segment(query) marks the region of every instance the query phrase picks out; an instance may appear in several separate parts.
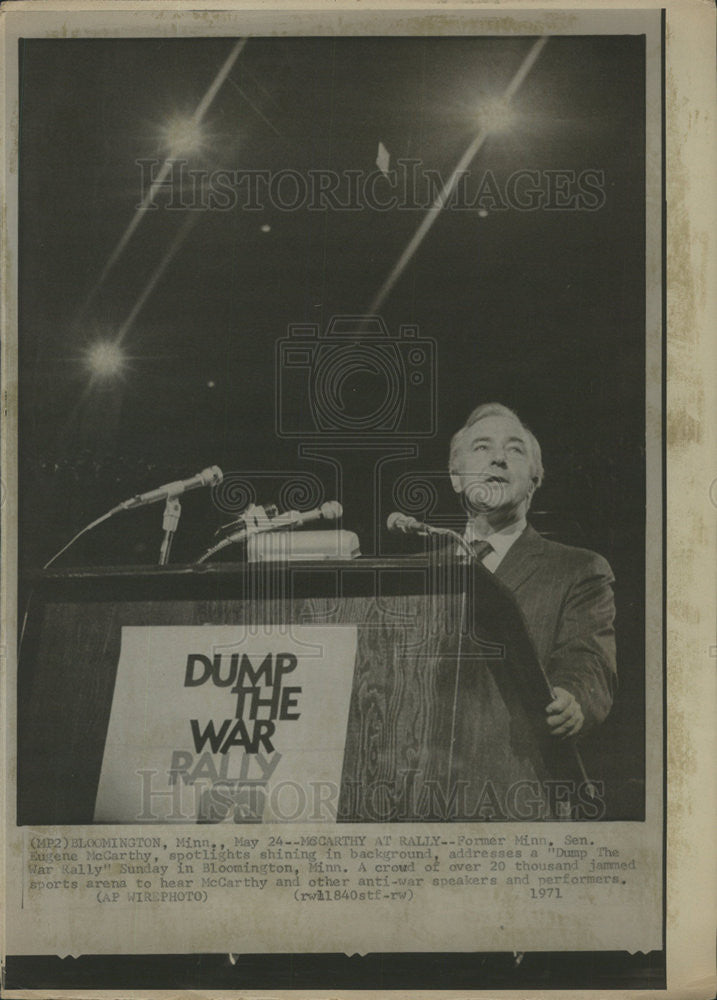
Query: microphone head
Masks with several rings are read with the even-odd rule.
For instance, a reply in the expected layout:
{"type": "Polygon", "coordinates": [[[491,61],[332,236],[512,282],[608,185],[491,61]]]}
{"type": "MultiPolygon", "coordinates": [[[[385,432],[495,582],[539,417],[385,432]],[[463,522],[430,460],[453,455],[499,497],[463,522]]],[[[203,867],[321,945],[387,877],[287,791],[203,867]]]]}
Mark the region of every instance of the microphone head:
{"type": "Polygon", "coordinates": [[[405,533],[414,532],[419,532],[424,529],[424,525],[412,516],[396,511],[389,515],[387,522],[387,526],[388,530],[401,531],[405,533]]]}
{"type": "Polygon", "coordinates": [[[404,533],[412,533],[425,534],[430,530],[428,526],[418,520],[413,516],[404,514],[400,512],[393,512],[387,519],[387,529],[394,531],[400,531],[404,533]]]}
{"type": "Polygon", "coordinates": [[[319,509],[323,519],[329,520],[333,520],[341,518],[343,513],[343,509],[341,503],[337,501],[328,501],[321,505],[319,509]]]}
{"type": "Polygon", "coordinates": [[[221,483],[223,480],[223,471],[217,466],[213,466],[205,469],[199,474],[204,485],[211,486],[221,483]]]}

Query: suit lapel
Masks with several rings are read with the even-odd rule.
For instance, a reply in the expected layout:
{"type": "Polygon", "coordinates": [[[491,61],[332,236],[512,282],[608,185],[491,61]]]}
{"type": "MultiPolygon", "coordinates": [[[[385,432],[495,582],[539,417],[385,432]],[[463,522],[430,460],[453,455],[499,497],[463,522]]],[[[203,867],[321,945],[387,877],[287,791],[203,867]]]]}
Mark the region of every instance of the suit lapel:
{"type": "Polygon", "coordinates": [[[539,566],[540,557],[543,553],[545,543],[541,536],[529,525],[511,547],[495,571],[495,576],[503,582],[510,590],[515,591],[531,576],[536,572],[539,566]]]}
{"type": "MultiPolygon", "coordinates": [[[[540,565],[540,559],[544,554],[546,542],[542,537],[529,523],[524,531],[508,551],[493,575],[509,589],[514,592],[537,571],[540,565]]],[[[443,539],[436,543],[432,551],[433,557],[442,561],[446,559],[453,561],[456,557],[456,543],[451,539],[443,539]]],[[[416,553],[414,557],[426,558],[427,552],[416,553]]]]}

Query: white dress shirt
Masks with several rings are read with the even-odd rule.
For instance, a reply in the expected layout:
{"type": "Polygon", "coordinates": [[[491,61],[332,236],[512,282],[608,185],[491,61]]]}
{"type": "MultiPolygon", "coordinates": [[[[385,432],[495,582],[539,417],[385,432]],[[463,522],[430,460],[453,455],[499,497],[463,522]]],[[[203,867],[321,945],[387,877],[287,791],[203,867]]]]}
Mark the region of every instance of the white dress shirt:
{"type": "Polygon", "coordinates": [[[499,530],[485,536],[478,533],[475,529],[473,521],[469,521],[464,532],[464,539],[469,543],[479,540],[485,540],[493,546],[493,550],[486,554],[482,561],[483,566],[491,572],[494,573],[511,547],[526,528],[527,524],[526,518],[522,517],[517,521],[499,530]]]}

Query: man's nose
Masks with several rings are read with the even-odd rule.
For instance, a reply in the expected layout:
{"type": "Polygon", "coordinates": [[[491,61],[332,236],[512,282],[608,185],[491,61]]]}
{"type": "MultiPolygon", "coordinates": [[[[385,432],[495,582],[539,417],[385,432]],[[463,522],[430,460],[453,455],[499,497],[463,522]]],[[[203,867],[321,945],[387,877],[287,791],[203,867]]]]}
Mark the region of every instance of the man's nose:
{"type": "Polygon", "coordinates": [[[507,463],[504,452],[494,452],[491,461],[491,465],[496,465],[503,468],[507,467],[507,463]]]}

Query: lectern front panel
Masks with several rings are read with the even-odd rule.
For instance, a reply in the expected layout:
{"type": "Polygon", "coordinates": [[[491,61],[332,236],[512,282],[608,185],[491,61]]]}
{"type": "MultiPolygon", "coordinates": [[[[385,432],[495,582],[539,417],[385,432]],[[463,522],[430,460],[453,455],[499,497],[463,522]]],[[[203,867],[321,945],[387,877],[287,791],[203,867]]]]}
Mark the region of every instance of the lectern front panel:
{"type": "Polygon", "coordinates": [[[361,560],[353,563],[211,568],[80,570],[45,574],[35,584],[21,657],[19,722],[19,823],[34,825],[169,821],[168,807],[156,813],[125,782],[147,782],[151,759],[181,787],[213,776],[223,795],[191,811],[191,821],[252,822],[281,819],[267,804],[268,784],[259,805],[247,806],[244,786],[241,802],[222,810],[230,783],[260,783],[255,764],[271,772],[279,757],[303,762],[275,774],[309,796],[304,819],[375,822],[549,818],[540,794],[538,815],[518,815],[525,803],[508,801],[516,782],[539,782],[547,775],[545,757],[505,635],[500,594],[475,595],[475,579],[462,568],[446,569],[412,560],[361,560]],[[269,654],[294,656],[275,644],[281,636],[306,648],[306,636],[321,636],[322,670],[304,670],[301,684],[280,695],[269,654]],[[342,660],[330,651],[350,630],[354,644],[342,660]],[[180,708],[192,694],[200,705],[203,677],[208,704],[197,710],[180,708]],[[256,660],[262,634],[268,638],[261,674],[256,660]],[[312,758],[311,739],[302,725],[317,732],[312,758]],[[323,783],[317,804],[310,799],[323,783]],[[240,753],[244,764],[229,764],[240,753]]]}

